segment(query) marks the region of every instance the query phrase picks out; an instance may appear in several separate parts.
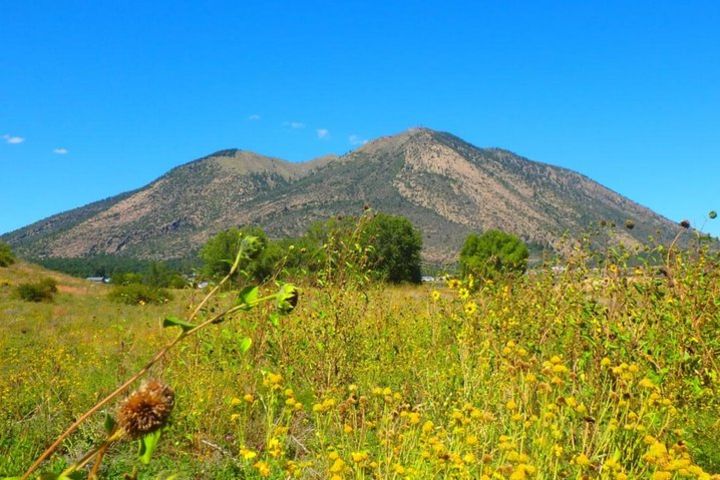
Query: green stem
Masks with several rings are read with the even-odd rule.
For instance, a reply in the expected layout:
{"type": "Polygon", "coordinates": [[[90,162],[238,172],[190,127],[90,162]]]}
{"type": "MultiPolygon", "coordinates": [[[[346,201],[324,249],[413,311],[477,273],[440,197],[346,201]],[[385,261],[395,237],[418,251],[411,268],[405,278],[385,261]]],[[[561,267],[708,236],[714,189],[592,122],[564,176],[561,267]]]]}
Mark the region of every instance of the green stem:
{"type": "MultiPolygon", "coordinates": [[[[56,439],[35,461],[22,476],[20,480],[27,480],[34,471],[47,459],[53,454],[66,438],[76,430],[82,423],[108,403],[126,390],[138,379],[146,373],[161,359],[166,355],[169,350],[186,337],[215,322],[223,316],[241,309],[242,306],[232,308],[213,317],[187,332],[183,331],[172,341],[159,350],[148,363],[111,393],[97,403],[81,416],[56,439]]],[[[240,249],[229,272],[201,301],[188,318],[190,322],[197,316],[201,309],[207,302],[236,272],[245,254],[244,250],[240,249]]],[[[272,296],[262,298],[263,301],[272,296]]]]}

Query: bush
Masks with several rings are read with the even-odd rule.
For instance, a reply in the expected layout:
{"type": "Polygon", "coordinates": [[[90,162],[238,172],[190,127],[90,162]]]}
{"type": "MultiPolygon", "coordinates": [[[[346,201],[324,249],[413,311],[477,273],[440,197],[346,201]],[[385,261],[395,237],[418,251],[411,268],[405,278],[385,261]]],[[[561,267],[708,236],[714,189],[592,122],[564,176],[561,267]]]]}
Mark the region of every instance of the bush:
{"type": "Polygon", "coordinates": [[[141,274],[133,272],[114,273],[109,281],[114,285],[128,285],[138,283],[143,283],[143,277],[141,274]]]}
{"type": "Polygon", "coordinates": [[[395,283],[406,282],[421,283],[421,260],[420,253],[422,246],[422,238],[420,233],[406,217],[378,213],[370,220],[363,230],[364,243],[372,247],[370,267],[379,279],[395,283]]]}
{"type": "Polygon", "coordinates": [[[115,286],[109,295],[112,300],[127,304],[134,305],[151,303],[156,304],[162,304],[172,299],[172,295],[167,291],[163,289],[137,283],[115,286]]]}
{"type": "Polygon", "coordinates": [[[54,294],[57,293],[57,282],[51,278],[45,278],[33,283],[23,283],[18,285],[16,291],[18,295],[22,300],[34,302],[50,301],[54,298],[54,294]]]}
{"type": "Polygon", "coordinates": [[[0,267],[7,267],[15,262],[15,257],[10,246],[5,243],[0,242],[0,267]]]}
{"type": "Polygon", "coordinates": [[[526,271],[529,252],[524,242],[514,235],[497,230],[489,230],[481,235],[473,234],[468,235],[460,254],[460,263],[462,275],[466,276],[472,274],[481,278],[494,278],[505,275],[521,274],[526,271]]]}
{"type": "Polygon", "coordinates": [[[304,237],[270,241],[262,229],[257,227],[233,228],[220,232],[208,240],[199,253],[203,264],[202,274],[210,278],[220,278],[227,274],[242,242],[251,237],[256,240],[241,265],[240,270],[247,280],[265,282],[278,272],[306,276],[313,273],[326,279],[339,273],[344,278],[352,271],[364,277],[397,283],[402,282],[420,283],[421,277],[421,263],[420,252],[422,245],[421,234],[407,218],[385,214],[368,212],[360,217],[339,217],[312,224],[304,237]]]}
{"type": "Polygon", "coordinates": [[[202,273],[211,278],[221,278],[229,272],[244,239],[253,236],[257,241],[252,243],[252,248],[246,250],[248,256],[241,265],[240,269],[246,277],[261,280],[268,274],[266,266],[262,259],[262,255],[268,243],[267,237],[263,230],[257,227],[247,227],[242,229],[232,228],[218,233],[207,241],[200,251],[200,258],[203,263],[202,273]]]}

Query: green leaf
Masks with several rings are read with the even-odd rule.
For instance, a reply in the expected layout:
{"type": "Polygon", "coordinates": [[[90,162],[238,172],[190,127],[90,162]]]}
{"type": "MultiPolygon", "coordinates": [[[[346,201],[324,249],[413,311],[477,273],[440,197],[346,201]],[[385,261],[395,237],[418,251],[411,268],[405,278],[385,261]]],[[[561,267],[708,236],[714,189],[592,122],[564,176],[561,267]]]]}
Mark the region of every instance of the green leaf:
{"type": "Polygon", "coordinates": [[[279,325],[279,314],[275,312],[272,312],[269,316],[269,320],[273,326],[278,327],[279,325]]]}
{"type": "Polygon", "coordinates": [[[244,337],[240,342],[240,348],[242,353],[246,353],[251,347],[252,343],[252,339],[249,337],[244,337]]]}
{"type": "Polygon", "coordinates": [[[299,290],[293,285],[288,283],[281,285],[280,289],[276,296],[277,300],[277,305],[278,311],[282,314],[290,313],[296,307],[299,297],[299,290]]]}
{"type": "Polygon", "coordinates": [[[257,236],[250,235],[243,237],[241,244],[241,251],[244,256],[248,258],[254,258],[262,251],[263,247],[261,240],[257,236]]]}
{"type": "Polygon", "coordinates": [[[163,328],[171,327],[176,326],[181,327],[183,331],[187,331],[192,329],[196,327],[196,325],[192,324],[177,317],[173,316],[169,316],[164,319],[162,325],[163,328]]]}
{"type": "Polygon", "coordinates": [[[114,430],[116,425],[116,422],[114,418],[107,412],[105,413],[104,426],[105,430],[107,434],[111,434],[114,430]]]}
{"type": "Polygon", "coordinates": [[[248,310],[255,306],[259,297],[259,288],[256,286],[247,286],[239,293],[238,298],[238,305],[242,305],[243,309],[248,310]]]}
{"type": "Polygon", "coordinates": [[[149,433],[142,437],[139,441],[140,445],[139,452],[139,458],[142,463],[147,465],[150,461],[153,453],[156,448],[160,438],[161,434],[161,430],[160,429],[153,432],[149,433]]]}

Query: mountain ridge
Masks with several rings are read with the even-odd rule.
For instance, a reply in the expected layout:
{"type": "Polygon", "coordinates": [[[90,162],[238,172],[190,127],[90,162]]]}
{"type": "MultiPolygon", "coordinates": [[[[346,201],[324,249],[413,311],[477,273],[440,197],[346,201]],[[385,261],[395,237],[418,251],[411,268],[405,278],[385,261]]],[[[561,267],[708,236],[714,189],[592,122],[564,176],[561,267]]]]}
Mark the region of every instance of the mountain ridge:
{"type": "Polygon", "coordinates": [[[565,168],[530,160],[503,148],[479,148],[451,134],[416,127],[396,135],[380,137],[340,156],[330,155],[303,162],[292,162],[239,149],[224,149],[175,167],[146,186],[52,216],[2,236],[25,257],[79,257],[105,253],[159,259],[181,257],[198,248],[209,236],[224,228],[252,224],[261,226],[273,237],[301,235],[312,222],[337,215],[358,214],[366,203],[381,211],[406,216],[424,232],[424,260],[435,263],[452,262],[466,233],[495,227],[518,235],[530,243],[557,249],[560,237],[567,232],[580,232],[603,221],[621,226],[628,220],[634,221],[635,229],[616,228],[606,240],[637,244],[652,234],[661,239],[670,237],[676,224],[581,174],[565,168]]]}

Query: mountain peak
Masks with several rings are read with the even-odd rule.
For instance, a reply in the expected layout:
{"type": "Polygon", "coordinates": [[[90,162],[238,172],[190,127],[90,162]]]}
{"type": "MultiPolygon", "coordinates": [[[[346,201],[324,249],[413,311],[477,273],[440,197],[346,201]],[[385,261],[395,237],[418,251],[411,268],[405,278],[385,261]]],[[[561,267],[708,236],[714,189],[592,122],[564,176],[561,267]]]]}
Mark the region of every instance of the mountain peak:
{"type": "Polygon", "coordinates": [[[467,233],[495,228],[511,232],[534,244],[558,249],[561,236],[567,232],[578,235],[603,221],[621,226],[631,219],[636,227],[631,231],[618,227],[601,241],[637,244],[652,235],[661,240],[673,233],[675,224],[581,175],[565,169],[524,159],[506,150],[478,148],[451,134],[417,126],[394,135],[379,138],[341,157],[328,156],[304,163],[295,163],[239,149],[222,150],[179,167],[143,188],[55,216],[3,236],[22,255],[30,257],[71,257],[106,253],[158,259],[187,256],[217,231],[238,225],[258,225],[274,237],[301,235],[313,221],[362,212],[363,204],[370,204],[375,210],[406,216],[424,233],[424,260],[437,263],[453,261],[467,233]]]}

